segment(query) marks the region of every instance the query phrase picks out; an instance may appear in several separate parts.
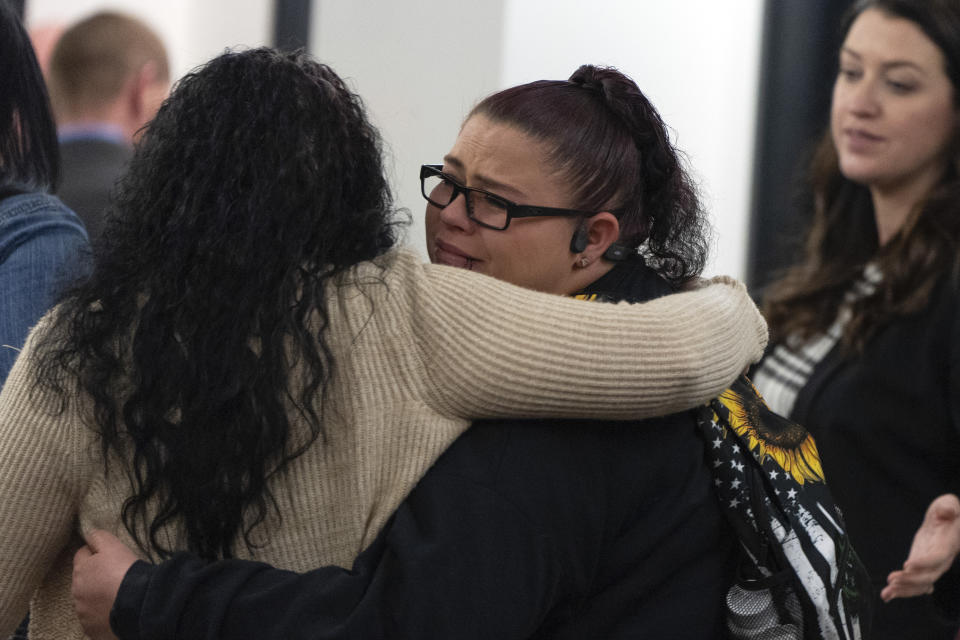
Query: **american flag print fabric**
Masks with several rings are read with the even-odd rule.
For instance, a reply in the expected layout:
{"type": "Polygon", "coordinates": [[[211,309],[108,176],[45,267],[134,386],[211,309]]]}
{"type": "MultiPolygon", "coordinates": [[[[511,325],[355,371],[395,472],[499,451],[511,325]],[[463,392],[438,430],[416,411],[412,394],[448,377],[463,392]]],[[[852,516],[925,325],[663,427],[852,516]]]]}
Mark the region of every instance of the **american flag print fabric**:
{"type": "MultiPolygon", "coordinates": [[[[840,513],[829,492],[814,439],[804,427],[771,411],[748,379],[743,376],[719,397],[698,410],[698,426],[706,445],[706,463],[711,470],[718,499],[741,545],[740,587],[751,589],[768,584],[785,585],[794,592],[786,595],[781,585],[771,596],[781,622],[795,630],[798,638],[821,638],[825,640],[859,640],[865,636],[872,594],[868,575],[850,543],[840,513]]],[[[743,633],[739,637],[762,637],[743,633]]]]}

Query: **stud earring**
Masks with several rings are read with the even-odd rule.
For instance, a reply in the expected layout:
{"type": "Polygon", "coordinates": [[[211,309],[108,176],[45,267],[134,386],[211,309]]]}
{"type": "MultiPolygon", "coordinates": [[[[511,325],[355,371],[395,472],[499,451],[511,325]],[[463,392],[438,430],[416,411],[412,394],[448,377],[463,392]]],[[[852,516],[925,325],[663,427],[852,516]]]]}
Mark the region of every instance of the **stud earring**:
{"type": "Polygon", "coordinates": [[[579,264],[580,268],[585,268],[590,264],[590,260],[589,259],[585,257],[581,257],[579,260],[579,264]]]}

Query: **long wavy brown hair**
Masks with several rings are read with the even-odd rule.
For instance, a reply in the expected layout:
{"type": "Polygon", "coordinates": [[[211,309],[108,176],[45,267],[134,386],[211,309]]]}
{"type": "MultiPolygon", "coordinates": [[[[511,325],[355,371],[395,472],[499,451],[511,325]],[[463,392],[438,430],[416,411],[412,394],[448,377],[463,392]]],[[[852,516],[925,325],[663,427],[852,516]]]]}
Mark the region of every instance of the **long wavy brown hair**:
{"type": "MultiPolygon", "coordinates": [[[[828,132],[821,141],[810,165],[809,180],[814,196],[814,218],[804,246],[804,258],[766,291],[764,309],[771,331],[771,344],[790,336],[807,338],[827,330],[834,320],[846,292],[850,290],[868,262],[875,261],[884,276],[875,293],[852,303],[852,316],[843,333],[842,344],[848,353],[858,352],[878,330],[896,318],[921,311],[927,305],[932,291],[946,274],[960,272],[960,136],[956,132],[947,153],[946,170],[938,183],[917,203],[901,229],[883,247],[879,245],[872,201],[868,188],[845,178],[840,171],[836,150],[828,132]]],[[[954,0],[862,0],[854,5],[843,23],[844,36],[857,16],[872,7],[915,23],[942,50],[957,105],[960,82],[960,5],[954,0]]]]}

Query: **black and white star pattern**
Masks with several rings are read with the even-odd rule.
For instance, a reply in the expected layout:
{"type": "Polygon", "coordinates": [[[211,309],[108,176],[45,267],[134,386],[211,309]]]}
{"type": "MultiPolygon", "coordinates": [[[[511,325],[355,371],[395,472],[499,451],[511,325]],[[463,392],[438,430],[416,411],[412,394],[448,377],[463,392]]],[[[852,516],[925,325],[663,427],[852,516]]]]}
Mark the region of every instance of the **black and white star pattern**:
{"type": "MultiPolygon", "coordinates": [[[[760,465],[763,478],[753,472],[757,465],[747,448],[732,431],[725,427],[715,412],[709,410],[709,417],[704,417],[707,423],[701,425],[701,429],[707,428],[710,445],[707,449],[709,465],[714,475],[714,485],[721,502],[730,509],[735,509],[755,527],[753,508],[757,497],[751,498],[750,491],[752,484],[763,481],[780,499],[781,508],[788,509],[796,506],[798,497],[797,483],[771,457],[767,457],[760,465]],[[750,478],[746,474],[754,474],[750,478]]],[[[759,487],[764,495],[768,492],[759,487]]]]}
{"type": "Polygon", "coordinates": [[[698,427],[704,440],[707,465],[714,477],[714,488],[727,518],[746,553],[749,566],[742,561],[740,571],[759,578],[787,571],[793,573],[796,594],[801,592],[817,613],[816,620],[804,621],[819,628],[823,637],[841,640],[860,640],[859,619],[862,593],[869,598],[869,578],[854,555],[845,554],[845,571],[838,571],[838,550],[849,547],[841,517],[824,482],[798,481],[772,454],[759,458],[760,444],[754,452],[730,423],[727,409],[717,401],[700,409],[698,427]],[[839,616],[838,611],[852,612],[839,616]]]}

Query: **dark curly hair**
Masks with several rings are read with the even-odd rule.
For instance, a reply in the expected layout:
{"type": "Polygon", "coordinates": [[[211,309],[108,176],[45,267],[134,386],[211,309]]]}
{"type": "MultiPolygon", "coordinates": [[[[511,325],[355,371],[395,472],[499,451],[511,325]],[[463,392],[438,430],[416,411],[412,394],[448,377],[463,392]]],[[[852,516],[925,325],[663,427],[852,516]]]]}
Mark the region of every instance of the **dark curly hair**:
{"type": "Polygon", "coordinates": [[[182,79],[144,132],[118,191],[95,257],[93,276],[63,300],[40,367],[39,381],[66,393],[71,386],[91,397],[105,461],[114,452],[124,461],[132,492],[121,511],[124,525],[145,552],[163,557],[172,552],[160,543],[159,530],[168,523],[184,527],[189,549],[207,558],[230,557],[239,538],[251,549],[251,532],[274,507],[268,481],[323,434],[321,399],[335,363],[324,335],[331,278],[359,262],[378,257],[396,243],[399,225],[382,167],[380,135],[368,121],[361,101],[332,70],[301,52],[285,53],[263,48],[223,54],[182,79]],[[291,434],[291,413],[301,415],[311,430],[307,440],[291,434]]]}
{"type": "Polygon", "coordinates": [[[15,186],[32,190],[47,191],[56,187],[59,171],[59,156],[55,126],[46,87],[29,38],[10,2],[0,0],[0,60],[4,66],[0,76],[0,187],[15,186]]]}
{"type": "MultiPolygon", "coordinates": [[[[876,261],[884,277],[875,294],[860,299],[851,305],[852,315],[843,332],[842,347],[848,355],[859,352],[877,331],[897,318],[921,311],[927,305],[934,288],[948,274],[960,275],[960,133],[955,132],[947,148],[944,173],[937,184],[918,202],[902,228],[884,246],[879,245],[873,204],[868,187],[846,178],[841,172],[835,147],[829,132],[824,135],[810,164],[809,179],[815,202],[813,223],[807,235],[803,260],[767,289],[763,307],[771,330],[771,344],[792,335],[805,339],[829,329],[845,296],[870,261],[876,261]]],[[[955,0],[858,0],[844,18],[841,34],[846,35],[858,15],[871,8],[915,23],[943,53],[946,74],[952,83],[955,107],[960,110],[960,4],[955,0]]]]}
{"type": "Polygon", "coordinates": [[[548,146],[552,163],[570,181],[574,201],[570,207],[583,211],[621,210],[619,244],[641,251],[652,268],[676,285],[701,273],[707,259],[710,229],[695,188],[684,167],[680,155],[670,141],[668,131],[659,114],[633,80],[614,68],[583,65],[566,81],[538,81],[505,89],[482,100],[467,116],[479,115],[513,126],[548,146]]]}

